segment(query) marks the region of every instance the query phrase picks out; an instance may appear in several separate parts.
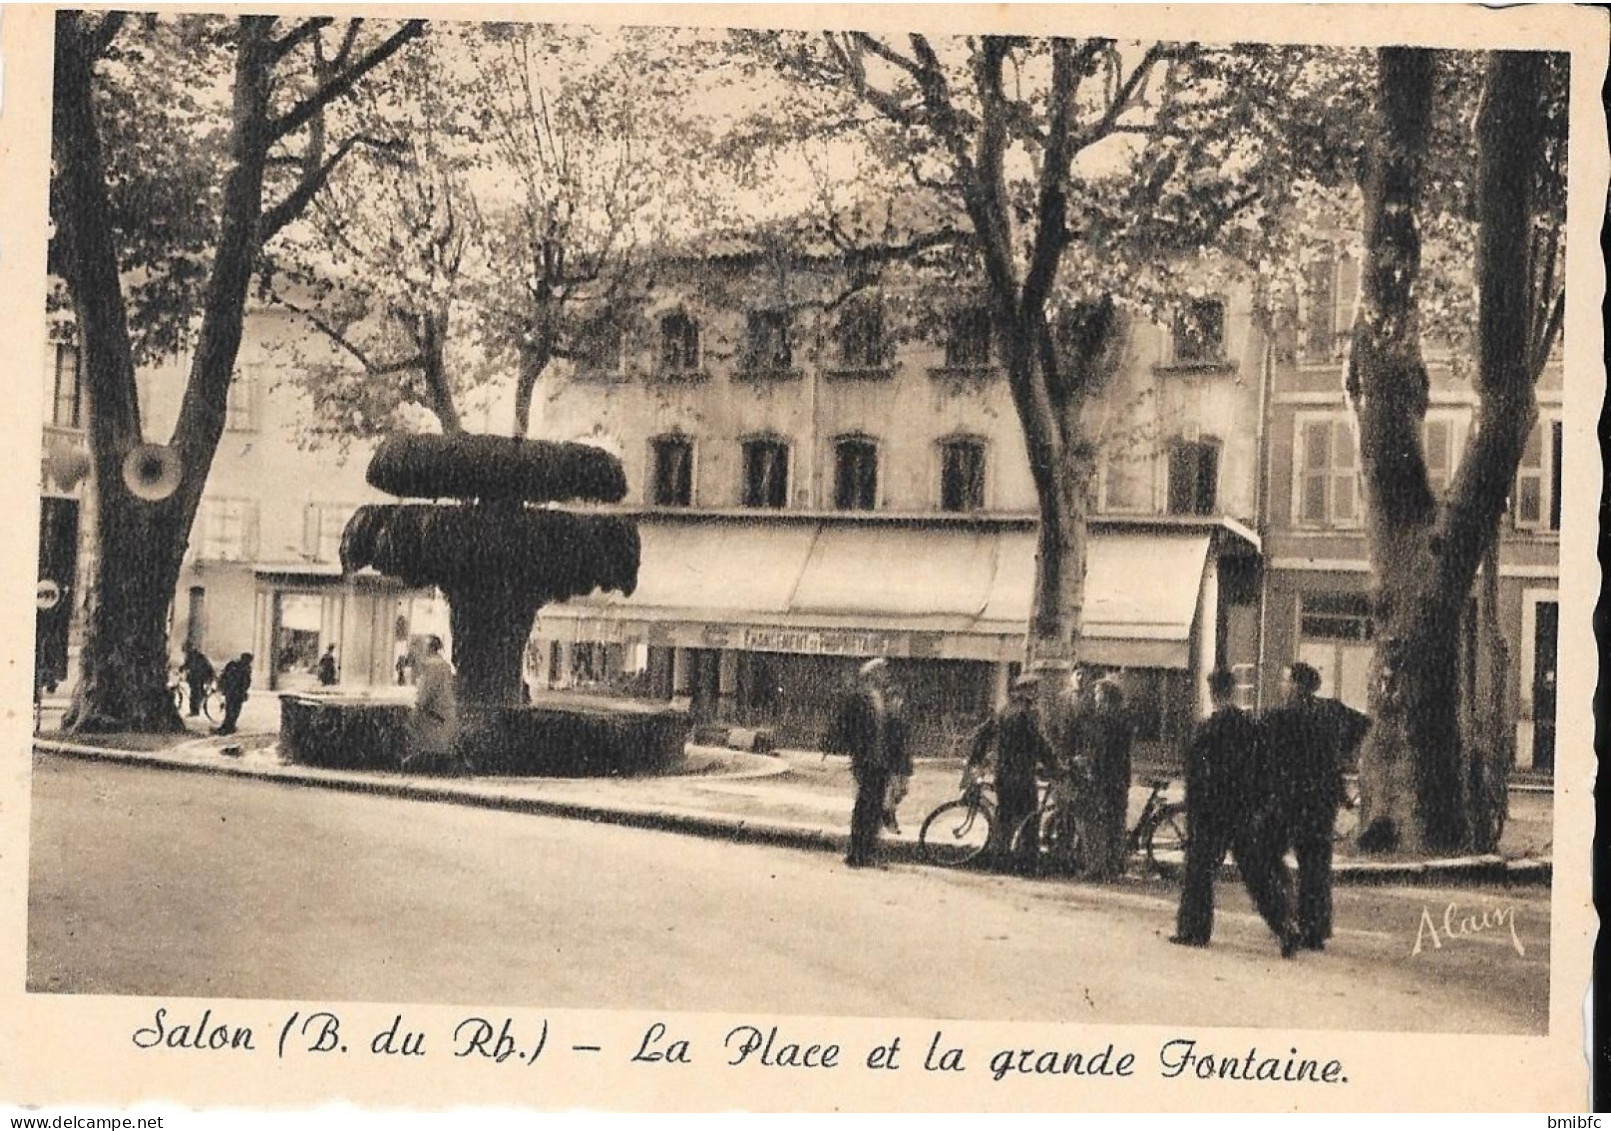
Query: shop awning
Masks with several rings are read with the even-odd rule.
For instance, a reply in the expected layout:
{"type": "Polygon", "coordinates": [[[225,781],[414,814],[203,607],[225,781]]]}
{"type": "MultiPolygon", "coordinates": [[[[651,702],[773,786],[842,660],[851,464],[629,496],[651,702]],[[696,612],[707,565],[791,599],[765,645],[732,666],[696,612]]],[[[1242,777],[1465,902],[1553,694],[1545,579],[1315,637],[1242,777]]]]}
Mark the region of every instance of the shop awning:
{"type": "MultiPolygon", "coordinates": [[[[1189,667],[1189,645],[1211,537],[1200,530],[1187,532],[1099,533],[1089,539],[1080,654],[1095,663],[1183,669],[1189,667]]],[[[1014,531],[1000,534],[999,564],[989,600],[979,619],[980,630],[1021,633],[1027,630],[1035,572],[1036,533],[1014,531]]]]}
{"type": "Polygon", "coordinates": [[[975,625],[989,597],[996,565],[999,536],[993,532],[914,528],[861,528],[845,526],[820,528],[790,603],[790,612],[895,622],[902,627],[969,630],[975,625]]]}
{"type": "Polygon", "coordinates": [[[789,614],[793,594],[811,551],[817,528],[810,524],[777,527],[734,523],[717,525],[644,523],[640,526],[641,562],[638,587],[629,599],[615,593],[596,593],[587,599],[567,603],[573,606],[605,607],[661,619],[738,621],[759,616],[765,618],[789,614]]]}
{"type": "MultiPolygon", "coordinates": [[[[1003,657],[1017,652],[1027,628],[1035,568],[1035,532],[946,525],[852,524],[824,520],[787,523],[643,523],[640,585],[630,599],[607,593],[543,609],[542,620],[612,621],[827,631],[865,630],[867,634],[923,633],[936,638],[985,637],[1001,640],[1003,657]]],[[[1176,531],[1098,532],[1089,539],[1082,655],[1097,663],[1145,667],[1185,668],[1212,535],[1201,528],[1176,531]]],[[[808,632],[759,634],[751,646],[784,651],[829,647],[808,632]]]]}

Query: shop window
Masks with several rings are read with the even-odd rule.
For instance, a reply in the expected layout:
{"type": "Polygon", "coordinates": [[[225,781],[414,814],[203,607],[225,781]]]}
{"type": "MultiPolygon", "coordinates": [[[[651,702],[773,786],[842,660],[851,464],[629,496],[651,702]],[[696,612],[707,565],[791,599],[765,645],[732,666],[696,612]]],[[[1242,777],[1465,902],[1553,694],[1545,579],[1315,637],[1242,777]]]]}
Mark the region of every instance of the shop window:
{"type": "Polygon", "coordinates": [[[941,472],[940,493],[941,509],[950,512],[968,512],[982,510],[984,506],[985,464],[986,453],[984,441],[971,438],[958,438],[943,442],[941,446],[941,472]]]}
{"type": "Polygon", "coordinates": [[[1172,357],[1174,364],[1183,366],[1221,363],[1224,359],[1225,333],[1225,307],[1223,301],[1217,298],[1192,299],[1177,313],[1172,332],[1172,357]]]}
{"type": "Polygon", "coordinates": [[[789,448],[784,441],[774,438],[760,438],[743,442],[743,461],[742,506],[780,509],[787,506],[788,492],[789,448]]]}
{"type": "Polygon", "coordinates": [[[690,507],[692,500],[693,446],[692,440],[680,435],[668,435],[654,438],[651,442],[653,470],[651,501],[656,506],[690,507]]]}
{"type": "Polygon", "coordinates": [[[1374,624],[1368,595],[1361,593],[1303,593],[1300,606],[1299,645],[1296,658],[1310,665],[1321,675],[1321,696],[1337,699],[1358,710],[1366,710],[1368,701],[1369,672],[1374,650],[1374,624]]]}
{"type": "Polygon", "coordinates": [[[835,336],[841,366],[856,371],[877,369],[887,364],[882,303],[876,295],[860,295],[847,300],[841,308],[835,330],[835,336]]]}
{"type": "Polygon", "coordinates": [[[255,556],[257,548],[258,509],[256,501],[241,499],[204,499],[198,510],[192,533],[197,560],[220,561],[246,561],[255,556]]]}
{"type": "Polygon", "coordinates": [[[1352,426],[1347,413],[1341,411],[1321,414],[1300,414],[1297,419],[1295,441],[1294,522],[1304,526],[1356,527],[1360,520],[1360,491],[1358,461],[1352,426]]]}
{"type": "Polygon", "coordinates": [[[1368,595],[1348,593],[1344,594],[1307,594],[1303,596],[1300,619],[1300,634],[1306,638],[1356,641],[1370,641],[1373,636],[1373,622],[1368,595]]]}
{"type": "Polygon", "coordinates": [[[834,507],[839,510],[875,510],[877,490],[878,456],[876,443],[863,437],[848,437],[835,441],[834,507]]]}
{"type": "Polygon", "coordinates": [[[1529,435],[1518,469],[1512,496],[1512,508],[1515,525],[1521,529],[1540,531],[1558,531],[1560,527],[1560,499],[1562,487],[1562,449],[1563,427],[1560,418],[1545,418],[1535,424],[1529,435]]]}
{"type": "Polygon", "coordinates": [[[1212,515],[1216,511],[1220,448],[1218,439],[1206,438],[1193,440],[1178,438],[1170,443],[1168,458],[1168,513],[1175,515],[1212,515]]]}
{"type": "Polygon", "coordinates": [[[596,686],[607,682],[611,668],[608,646],[599,642],[575,642],[571,650],[571,685],[579,687],[596,686]]]}
{"type": "Polygon", "coordinates": [[[259,414],[260,407],[259,384],[255,376],[245,372],[237,372],[230,381],[226,406],[226,431],[245,432],[257,431],[260,427],[259,414]]]}
{"type": "Polygon", "coordinates": [[[698,323],[685,312],[675,311],[664,316],[660,322],[661,349],[660,354],[660,367],[662,372],[668,374],[691,374],[698,371],[700,364],[700,329],[698,323]]]}
{"type": "Polygon", "coordinates": [[[945,365],[950,368],[972,368],[988,366],[991,360],[992,322],[989,306],[977,305],[958,310],[953,321],[945,344],[945,365]]]}
{"type": "Polygon", "coordinates": [[[750,372],[771,373],[787,371],[792,368],[792,353],[790,341],[790,319],[786,310],[771,309],[750,312],[747,318],[746,337],[746,350],[743,367],[750,372]]]}
{"type": "Polygon", "coordinates": [[[55,351],[52,392],[51,399],[51,424],[65,428],[79,428],[83,427],[82,403],[81,354],[77,344],[56,344],[55,351]]]}

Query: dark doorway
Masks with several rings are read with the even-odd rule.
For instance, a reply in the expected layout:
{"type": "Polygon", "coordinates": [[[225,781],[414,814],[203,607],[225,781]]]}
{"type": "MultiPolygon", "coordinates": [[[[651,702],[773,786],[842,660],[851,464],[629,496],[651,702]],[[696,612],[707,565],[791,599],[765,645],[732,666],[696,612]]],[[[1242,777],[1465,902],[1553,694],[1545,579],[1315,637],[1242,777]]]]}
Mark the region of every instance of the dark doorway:
{"type": "Polygon", "coordinates": [[[1534,668],[1532,688],[1534,728],[1533,765],[1535,772],[1552,774],[1555,754],[1556,726],[1558,602],[1542,601],[1537,604],[1534,634],[1534,668]]]}
{"type": "Polygon", "coordinates": [[[51,607],[38,609],[36,616],[36,681],[49,691],[66,678],[68,666],[68,647],[76,577],[79,524],[79,502],[73,498],[45,497],[41,499],[39,554],[39,581],[54,583],[54,602],[51,607]]]}

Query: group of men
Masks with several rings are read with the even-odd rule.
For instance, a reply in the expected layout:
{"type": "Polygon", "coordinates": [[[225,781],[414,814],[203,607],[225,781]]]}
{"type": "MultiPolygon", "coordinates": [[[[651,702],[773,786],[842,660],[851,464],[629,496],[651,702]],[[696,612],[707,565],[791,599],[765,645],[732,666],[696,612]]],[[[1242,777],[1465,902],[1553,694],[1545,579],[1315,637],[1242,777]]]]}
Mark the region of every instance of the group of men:
{"type": "Polygon", "coordinates": [[[1279,942],[1283,958],[1303,949],[1321,950],[1332,933],[1332,845],[1337,811],[1345,796],[1345,767],[1368,726],[1368,718],[1333,700],[1319,698],[1320,675],[1312,666],[1297,662],[1284,673],[1284,702],[1257,720],[1233,703],[1235,678],[1221,667],[1207,677],[1213,711],[1195,730],[1186,757],[1188,828],[1183,886],[1173,943],[1206,947],[1213,931],[1213,882],[1228,852],[1233,858],[1257,910],[1279,942]],[[1290,849],[1297,859],[1296,899],[1285,856],[1290,849]]]}
{"type": "MultiPolygon", "coordinates": [[[[967,773],[980,774],[986,762],[994,758],[997,813],[990,859],[1000,868],[1026,871],[1039,845],[1035,837],[1019,838],[1015,849],[1013,833],[1038,810],[1037,780],[1040,775],[1077,781],[1080,812],[1089,849],[1089,876],[1108,879],[1123,871],[1132,733],[1118,684],[1106,678],[1083,690],[1077,678],[1064,693],[1052,696],[1051,725],[1044,725],[1036,702],[1041,676],[1033,672],[1016,679],[1006,705],[972,733],[967,773]]],[[[856,787],[847,864],[858,868],[873,863],[880,827],[898,830],[895,812],[911,773],[902,693],[886,660],[874,658],[859,669],[855,689],[844,698],[828,737],[827,751],[848,754],[856,787]]]]}
{"type": "Polygon", "coordinates": [[[1131,774],[1132,725],[1125,710],[1123,692],[1113,679],[1086,680],[1082,672],[1074,671],[1067,686],[1042,696],[1043,676],[1032,671],[1015,680],[1007,704],[972,735],[966,773],[977,776],[994,756],[997,810],[992,857],[998,865],[1017,871],[1031,870],[1039,844],[1037,836],[1014,836],[1038,810],[1037,780],[1041,775],[1072,790],[1087,855],[1086,876],[1103,881],[1122,874],[1126,854],[1125,829],[1131,774]]]}
{"type": "MultiPolygon", "coordinates": [[[[443,653],[443,641],[433,634],[420,640],[416,661],[418,692],[409,725],[409,750],[403,761],[421,758],[429,762],[447,757],[453,748],[457,729],[457,711],[453,670],[443,653]]],[[[198,647],[186,643],[178,671],[188,690],[188,715],[193,718],[200,717],[209,688],[214,682],[224,701],[224,716],[214,733],[221,735],[234,734],[251,686],[253,655],[247,652],[225,664],[222,672],[215,673],[214,665],[198,647]]],[[[332,686],[339,680],[334,646],[329,646],[316,668],[321,685],[332,686]]]]}
{"type": "MultiPolygon", "coordinates": [[[[247,698],[251,684],[253,656],[249,653],[243,653],[238,657],[226,663],[222,672],[216,674],[216,685],[224,701],[224,716],[214,733],[221,735],[235,734],[240,713],[247,698]]],[[[209,659],[195,645],[187,644],[178,670],[189,692],[188,715],[193,718],[200,716],[209,685],[215,681],[215,670],[209,659]]]]}
{"type": "MultiPolygon", "coordinates": [[[[1228,854],[1234,859],[1254,903],[1288,958],[1301,949],[1322,950],[1331,934],[1332,829],[1345,794],[1344,770],[1368,727],[1367,717],[1333,700],[1319,698],[1320,676],[1312,666],[1297,662],[1284,673],[1284,702],[1258,719],[1234,704],[1235,678],[1221,667],[1207,677],[1213,712],[1194,729],[1185,757],[1188,830],[1182,891],[1173,943],[1206,947],[1212,934],[1215,879],[1228,854]],[[1290,850],[1297,859],[1296,892],[1284,857],[1290,850]]],[[[1006,704],[972,735],[966,774],[975,775],[994,757],[997,811],[991,857],[1000,867],[1023,871],[1039,848],[1037,837],[1012,837],[1038,809],[1037,779],[1044,777],[1071,783],[1086,845],[1088,878],[1110,879],[1122,874],[1128,850],[1127,821],[1133,732],[1118,684],[1107,677],[1087,686],[1076,671],[1067,688],[1045,688],[1037,672],[1016,679],[1006,704]]],[[[893,812],[911,772],[902,695],[886,660],[875,659],[860,667],[855,688],[843,701],[828,736],[827,751],[848,754],[856,787],[846,865],[860,868],[874,863],[880,827],[895,827],[893,812]]]]}

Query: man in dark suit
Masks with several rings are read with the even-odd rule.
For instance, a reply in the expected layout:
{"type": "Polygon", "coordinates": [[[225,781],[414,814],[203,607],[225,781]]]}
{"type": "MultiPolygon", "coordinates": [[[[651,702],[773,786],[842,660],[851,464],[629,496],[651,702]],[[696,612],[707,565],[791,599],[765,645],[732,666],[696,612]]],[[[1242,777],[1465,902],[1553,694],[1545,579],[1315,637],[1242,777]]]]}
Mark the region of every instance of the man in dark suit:
{"type": "Polygon", "coordinates": [[[1317,698],[1321,676],[1310,664],[1294,663],[1284,677],[1285,703],[1266,714],[1263,725],[1274,788],[1274,800],[1285,843],[1295,853],[1298,870],[1297,914],[1302,947],[1321,951],[1332,932],[1332,845],[1337,811],[1345,796],[1344,769],[1351,739],[1356,743],[1360,729],[1349,714],[1345,716],[1317,698]]]}
{"type": "Polygon", "coordinates": [[[199,648],[187,643],[184,647],[184,657],[179,669],[189,691],[189,717],[197,717],[201,714],[208,684],[215,679],[215,671],[212,664],[199,648]]]}
{"type": "Polygon", "coordinates": [[[244,653],[239,657],[227,663],[218,678],[218,687],[224,699],[224,718],[215,733],[223,736],[235,733],[239,716],[250,689],[253,656],[249,653],[244,653]]]}
{"type": "Polygon", "coordinates": [[[879,831],[882,824],[890,773],[889,748],[889,720],[886,696],[889,681],[887,661],[879,658],[867,662],[859,669],[855,688],[846,696],[839,709],[827,745],[829,752],[848,754],[856,789],[851,819],[850,841],[845,863],[854,869],[874,864],[879,831]]]}
{"type": "Polygon", "coordinates": [[[1206,947],[1213,931],[1213,883],[1229,850],[1258,911],[1279,941],[1283,958],[1293,956],[1300,940],[1292,909],[1291,877],[1282,858],[1285,848],[1279,824],[1272,820],[1272,796],[1257,722],[1232,702],[1236,681],[1229,670],[1219,667],[1207,677],[1213,712],[1196,727],[1186,757],[1188,836],[1182,893],[1173,943],[1206,947]]]}
{"type": "Polygon", "coordinates": [[[1021,838],[1019,859],[1008,861],[1014,833],[1025,820],[1033,816],[1038,806],[1037,774],[1041,767],[1055,768],[1055,756],[1041,728],[1033,699],[1040,680],[1034,672],[1018,678],[1011,690],[1008,702],[976,733],[968,760],[969,771],[979,771],[994,751],[997,804],[997,823],[993,831],[997,843],[991,848],[998,865],[1008,864],[1020,870],[1032,869],[1039,842],[1036,836],[1021,838]]]}

